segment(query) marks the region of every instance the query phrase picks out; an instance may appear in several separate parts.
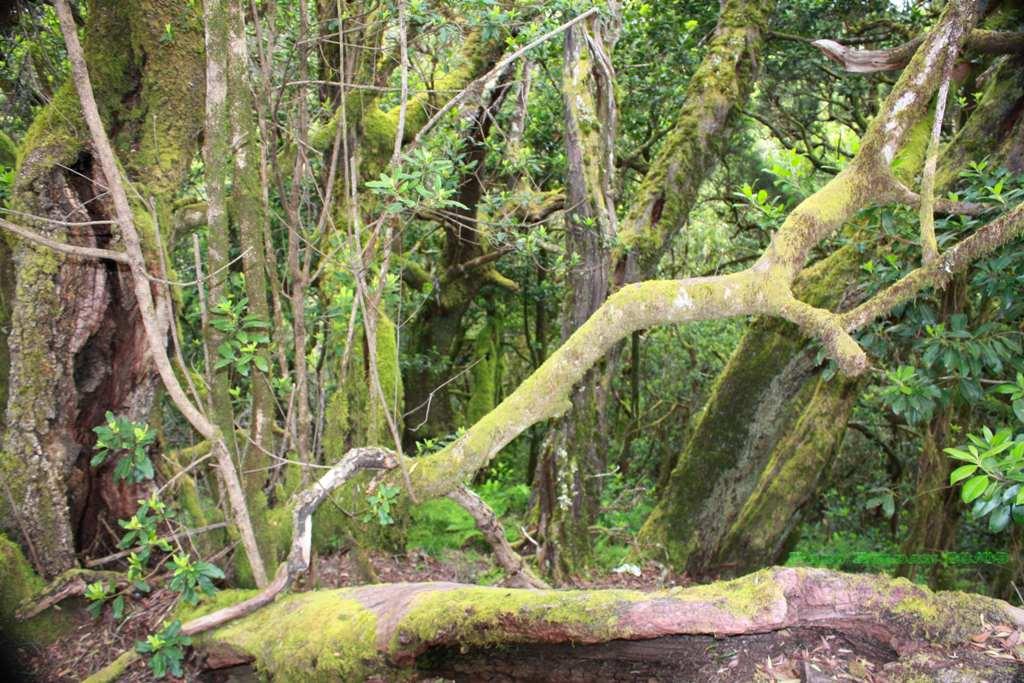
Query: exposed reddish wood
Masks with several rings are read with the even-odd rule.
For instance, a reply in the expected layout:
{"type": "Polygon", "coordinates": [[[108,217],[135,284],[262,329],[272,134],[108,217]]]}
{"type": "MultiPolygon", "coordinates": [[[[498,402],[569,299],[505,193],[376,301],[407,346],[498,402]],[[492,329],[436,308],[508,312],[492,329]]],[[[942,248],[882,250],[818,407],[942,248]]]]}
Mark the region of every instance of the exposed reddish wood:
{"type": "Polygon", "coordinates": [[[196,645],[203,653],[218,653],[224,648],[245,651],[269,675],[293,681],[316,669],[317,675],[330,675],[323,662],[372,639],[373,649],[357,654],[360,663],[386,680],[418,673],[465,680],[637,680],[613,664],[615,660],[633,661],[657,680],[692,680],[709,665],[708,644],[722,641],[780,643],[816,647],[822,637],[840,637],[864,656],[899,673],[935,671],[970,664],[959,681],[1013,681],[1020,664],[1010,649],[993,655],[972,651],[972,637],[996,626],[1007,643],[1024,630],[1024,610],[990,598],[959,593],[936,593],[902,579],[786,567],[764,570],[730,582],[648,593],[632,591],[543,591],[437,583],[388,584],[300,594],[264,608],[270,612],[204,636],[196,645]],[[355,626],[342,637],[337,630],[301,637],[303,661],[294,658],[295,641],[276,637],[277,630],[324,619],[332,604],[339,605],[339,619],[355,626]],[[488,677],[480,667],[493,656],[495,669],[488,677]]]}

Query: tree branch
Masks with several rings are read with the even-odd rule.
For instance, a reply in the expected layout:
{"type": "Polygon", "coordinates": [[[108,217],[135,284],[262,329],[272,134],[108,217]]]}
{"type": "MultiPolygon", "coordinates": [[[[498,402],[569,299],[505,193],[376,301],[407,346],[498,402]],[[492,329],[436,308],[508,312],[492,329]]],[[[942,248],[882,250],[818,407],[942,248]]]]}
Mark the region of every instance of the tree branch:
{"type": "MultiPolygon", "coordinates": [[[[847,71],[853,73],[872,73],[897,70],[905,67],[924,39],[923,35],[894,48],[879,50],[863,50],[849,47],[830,39],[813,40],[809,43],[817,48],[831,60],[840,65],[847,71]]],[[[974,29],[970,34],[966,44],[966,49],[987,54],[1014,54],[1024,52],[1024,32],[993,31],[974,29]]]]}
{"type": "Polygon", "coordinates": [[[473,517],[477,527],[491,546],[496,560],[506,572],[510,580],[521,587],[549,590],[550,586],[537,576],[525,562],[521,556],[513,550],[506,537],[502,525],[492,509],[474,492],[464,485],[449,492],[448,497],[457,503],[473,517]]]}
{"type": "Polygon", "coordinates": [[[110,260],[124,264],[129,264],[129,259],[126,253],[106,249],[73,245],[53,240],[31,230],[0,218],[0,227],[27,240],[35,242],[58,252],[78,257],[110,260]]]}

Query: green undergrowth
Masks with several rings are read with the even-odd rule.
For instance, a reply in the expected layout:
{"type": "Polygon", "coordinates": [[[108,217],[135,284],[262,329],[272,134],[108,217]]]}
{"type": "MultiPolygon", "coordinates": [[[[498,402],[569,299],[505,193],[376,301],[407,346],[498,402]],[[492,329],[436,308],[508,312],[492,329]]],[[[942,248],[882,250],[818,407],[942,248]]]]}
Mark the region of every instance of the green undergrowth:
{"type": "MultiPolygon", "coordinates": [[[[412,509],[407,546],[408,550],[421,550],[435,557],[443,557],[446,551],[472,548],[485,552],[490,548],[469,514],[453,501],[446,498],[428,500],[412,509]]],[[[522,537],[520,526],[527,507],[529,488],[524,484],[515,484],[497,479],[491,479],[474,489],[491,508],[502,522],[509,542],[514,543],[522,537]]]]}

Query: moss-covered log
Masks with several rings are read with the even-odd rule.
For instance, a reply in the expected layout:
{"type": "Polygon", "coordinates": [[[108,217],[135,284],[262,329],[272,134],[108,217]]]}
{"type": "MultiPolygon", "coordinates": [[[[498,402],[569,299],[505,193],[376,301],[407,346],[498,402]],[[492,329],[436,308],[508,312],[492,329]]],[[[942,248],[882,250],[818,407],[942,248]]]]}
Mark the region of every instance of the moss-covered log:
{"type": "MultiPolygon", "coordinates": [[[[626,641],[646,641],[647,663],[660,659],[657,680],[678,680],[717,660],[708,645],[710,635],[726,646],[754,633],[782,639],[796,631],[810,648],[818,646],[823,635],[839,633],[853,646],[884,662],[895,678],[914,675],[929,678],[939,670],[955,669],[964,681],[1012,681],[1017,671],[1015,663],[986,657],[969,647],[970,638],[994,623],[1024,629],[1024,611],[997,600],[960,593],[935,593],[904,580],[810,569],[774,568],[728,582],[650,593],[620,590],[588,591],[539,591],[439,583],[378,585],[291,595],[247,617],[195,637],[195,646],[209,668],[249,665],[272,680],[401,680],[427,675],[478,681],[463,670],[482,657],[492,658],[505,680],[636,680],[629,669],[638,663],[623,657],[620,669],[586,669],[606,647],[614,656],[626,641]],[[541,672],[530,663],[558,644],[573,644],[583,656],[574,661],[568,647],[558,651],[564,662],[548,656],[541,672]],[[510,648],[521,655],[518,662],[506,656],[510,648]],[[566,672],[580,666],[575,676],[566,672]],[[685,648],[696,641],[701,647],[685,648]]],[[[243,596],[226,592],[219,600],[233,602],[243,596]]]]}

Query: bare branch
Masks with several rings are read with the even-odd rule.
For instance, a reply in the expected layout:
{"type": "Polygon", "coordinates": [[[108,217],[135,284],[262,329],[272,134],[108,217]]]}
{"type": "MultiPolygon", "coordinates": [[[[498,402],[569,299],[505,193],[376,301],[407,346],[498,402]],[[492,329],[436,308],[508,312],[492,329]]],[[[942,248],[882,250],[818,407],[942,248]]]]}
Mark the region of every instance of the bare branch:
{"type": "Polygon", "coordinates": [[[506,537],[502,525],[494,512],[481,497],[464,485],[449,492],[448,497],[466,510],[473,518],[477,527],[491,546],[496,560],[506,572],[513,583],[528,588],[547,589],[551,587],[537,576],[525,562],[521,556],[513,550],[506,537]]]}
{"type": "Polygon", "coordinates": [[[130,263],[126,253],[99,248],[73,245],[53,240],[22,226],[0,219],[0,227],[23,238],[40,244],[58,252],[82,258],[90,258],[110,260],[124,264],[130,263]]]}
{"type": "Polygon", "coordinates": [[[427,135],[448,112],[467,101],[472,97],[478,97],[483,91],[486,84],[503,72],[507,67],[530,50],[584,20],[597,13],[599,9],[595,7],[577,16],[558,27],[542,35],[498,61],[492,69],[476,79],[451,99],[429,119],[417,134],[411,144],[411,148],[417,147],[427,135]]]}
{"type": "Polygon", "coordinates": [[[382,448],[371,447],[351,449],[338,463],[308,488],[296,494],[288,504],[292,509],[292,542],[287,561],[281,564],[273,581],[252,598],[185,623],[182,628],[182,634],[193,635],[215,628],[250,613],[271,602],[297,578],[309,568],[312,554],[312,516],[320,504],[335,490],[347,482],[357,473],[366,469],[391,469],[398,466],[397,456],[392,452],[382,448]]]}
{"type": "MultiPolygon", "coordinates": [[[[817,48],[831,60],[840,65],[847,71],[853,73],[872,73],[897,70],[905,67],[924,39],[923,35],[894,48],[879,50],[863,50],[849,47],[830,39],[813,40],[809,43],[817,48]]],[[[971,32],[966,44],[966,49],[987,54],[1015,54],[1024,52],[1024,32],[991,31],[976,29],[971,32]]]]}

